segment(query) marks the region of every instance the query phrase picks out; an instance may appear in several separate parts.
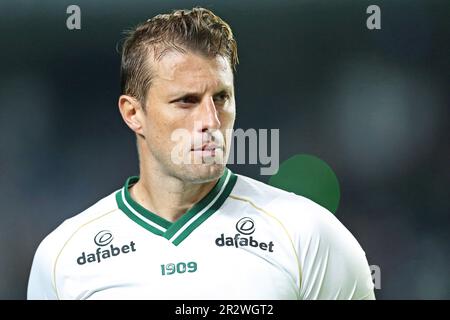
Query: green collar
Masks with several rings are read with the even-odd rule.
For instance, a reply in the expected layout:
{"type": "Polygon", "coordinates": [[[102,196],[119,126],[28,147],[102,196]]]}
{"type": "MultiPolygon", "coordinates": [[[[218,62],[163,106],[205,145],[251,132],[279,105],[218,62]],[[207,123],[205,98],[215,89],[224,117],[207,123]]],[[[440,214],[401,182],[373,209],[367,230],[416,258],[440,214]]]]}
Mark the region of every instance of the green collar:
{"type": "Polygon", "coordinates": [[[225,171],[212,190],[207,195],[184,214],[175,222],[171,222],[149,211],[132,199],[129,192],[129,187],[136,183],[140,178],[136,176],[128,178],[123,188],[116,193],[116,200],[119,208],[132,220],[149,231],[157,235],[162,236],[167,239],[175,245],[180,243],[201,224],[217,211],[226,200],[231,192],[237,180],[237,176],[232,173],[227,167],[225,171]]]}

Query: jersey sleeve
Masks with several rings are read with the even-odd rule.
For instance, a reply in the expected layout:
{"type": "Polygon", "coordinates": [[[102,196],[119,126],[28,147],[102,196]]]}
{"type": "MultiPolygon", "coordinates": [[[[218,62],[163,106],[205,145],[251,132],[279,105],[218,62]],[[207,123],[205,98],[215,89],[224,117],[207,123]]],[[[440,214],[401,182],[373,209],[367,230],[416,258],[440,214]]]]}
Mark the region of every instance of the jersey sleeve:
{"type": "Polygon", "coordinates": [[[54,254],[54,249],[48,236],[47,238],[43,240],[36,251],[33,261],[29,278],[27,292],[27,300],[54,300],[58,298],[53,282],[53,270],[55,259],[54,254]]]}
{"type": "Polygon", "coordinates": [[[317,205],[311,212],[313,216],[303,228],[304,232],[297,237],[297,246],[301,266],[300,299],[307,299],[330,300],[339,299],[352,300],[375,299],[370,269],[364,251],[354,237],[331,212],[317,205]]]}

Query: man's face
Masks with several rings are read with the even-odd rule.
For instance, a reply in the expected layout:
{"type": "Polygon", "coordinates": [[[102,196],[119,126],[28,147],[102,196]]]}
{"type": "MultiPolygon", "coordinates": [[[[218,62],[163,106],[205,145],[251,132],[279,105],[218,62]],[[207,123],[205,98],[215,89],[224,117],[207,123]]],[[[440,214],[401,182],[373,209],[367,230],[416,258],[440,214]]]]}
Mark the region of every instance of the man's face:
{"type": "Polygon", "coordinates": [[[233,74],[229,63],[223,56],[207,57],[190,52],[182,53],[171,51],[163,56],[159,61],[154,63],[154,78],[146,97],[146,110],[143,128],[146,144],[150,154],[148,158],[158,163],[159,169],[170,175],[187,182],[198,183],[210,181],[218,177],[222,174],[229,155],[231,138],[235,117],[235,102],[234,97],[233,74]]]}

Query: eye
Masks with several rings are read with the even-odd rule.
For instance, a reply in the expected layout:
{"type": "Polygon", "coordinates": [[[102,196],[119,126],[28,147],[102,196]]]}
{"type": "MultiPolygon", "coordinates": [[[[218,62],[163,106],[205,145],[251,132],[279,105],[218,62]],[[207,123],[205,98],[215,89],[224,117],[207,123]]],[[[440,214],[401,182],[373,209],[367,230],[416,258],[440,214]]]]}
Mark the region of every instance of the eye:
{"type": "Polygon", "coordinates": [[[230,99],[230,95],[227,93],[226,92],[222,92],[222,93],[217,94],[219,95],[214,96],[214,101],[218,103],[224,103],[230,99]]]}
{"type": "Polygon", "coordinates": [[[193,95],[187,95],[170,102],[176,103],[176,104],[181,106],[182,107],[188,107],[192,105],[200,102],[200,99],[197,97],[193,95]]]}
{"type": "Polygon", "coordinates": [[[186,96],[188,97],[184,97],[179,100],[180,102],[185,103],[196,103],[198,102],[198,98],[194,96],[186,96]]]}

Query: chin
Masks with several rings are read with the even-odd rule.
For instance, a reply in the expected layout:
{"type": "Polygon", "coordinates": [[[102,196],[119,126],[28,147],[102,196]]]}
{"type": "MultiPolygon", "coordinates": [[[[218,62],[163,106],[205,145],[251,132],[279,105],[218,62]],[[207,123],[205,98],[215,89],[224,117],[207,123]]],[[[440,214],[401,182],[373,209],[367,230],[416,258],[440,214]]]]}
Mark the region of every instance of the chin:
{"type": "Polygon", "coordinates": [[[221,177],[223,173],[225,168],[225,164],[220,164],[214,163],[216,164],[205,164],[189,165],[181,170],[184,171],[180,173],[180,178],[184,181],[188,181],[192,183],[204,183],[212,181],[221,177]]]}

